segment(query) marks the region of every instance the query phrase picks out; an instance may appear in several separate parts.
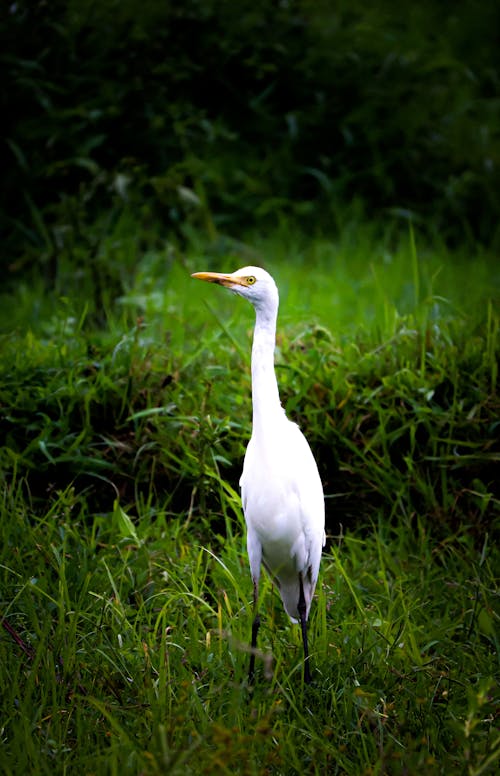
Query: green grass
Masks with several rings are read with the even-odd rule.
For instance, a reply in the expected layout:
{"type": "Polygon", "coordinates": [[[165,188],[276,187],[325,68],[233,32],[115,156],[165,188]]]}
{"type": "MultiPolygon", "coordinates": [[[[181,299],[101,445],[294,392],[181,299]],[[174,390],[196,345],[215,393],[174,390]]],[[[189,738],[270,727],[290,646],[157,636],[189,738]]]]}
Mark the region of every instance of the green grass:
{"type": "Polygon", "coordinates": [[[0,410],[2,496],[0,522],[1,633],[0,642],[2,768],[5,773],[189,773],[494,774],[500,760],[498,625],[499,512],[498,268],[488,255],[464,256],[422,246],[411,235],[398,238],[348,223],[337,241],[286,237],[206,244],[195,234],[185,255],[170,245],[131,264],[131,248],[109,238],[110,263],[102,256],[97,294],[95,273],[77,280],[62,256],[51,292],[35,277],[2,299],[0,410]],[[276,366],[284,404],[305,430],[318,458],[326,493],[328,541],[310,622],[314,685],[302,686],[300,633],[288,620],[269,581],[263,585],[263,624],[255,687],[246,687],[252,592],[237,485],[250,424],[249,341],[254,318],[250,307],[222,290],[193,282],[188,273],[204,269],[233,269],[245,263],[265,263],[282,289],[276,366]],[[117,297],[116,278],[106,291],[104,272],[120,266],[124,267],[117,297]]]}
{"type": "Polygon", "coordinates": [[[195,773],[233,770],[239,773],[285,772],[344,773],[416,771],[490,773],[500,753],[495,721],[498,699],[498,641],[495,631],[498,592],[493,572],[499,556],[486,537],[479,551],[464,532],[435,542],[420,521],[412,530],[388,528],[382,515],[365,535],[354,532],[334,542],[325,555],[319,590],[310,625],[316,680],[312,689],[301,685],[299,633],[287,621],[275,594],[266,585],[261,659],[254,691],[246,687],[250,583],[239,525],[228,521],[226,538],[214,534],[206,544],[185,516],[140,513],[132,529],[117,513],[89,516],[82,499],[71,491],[61,493],[48,514],[37,519],[28,513],[22,486],[5,494],[2,518],[4,616],[23,641],[25,652],[4,633],[1,643],[1,662],[6,682],[3,697],[4,768],[6,773],[98,772],[195,773]]]}

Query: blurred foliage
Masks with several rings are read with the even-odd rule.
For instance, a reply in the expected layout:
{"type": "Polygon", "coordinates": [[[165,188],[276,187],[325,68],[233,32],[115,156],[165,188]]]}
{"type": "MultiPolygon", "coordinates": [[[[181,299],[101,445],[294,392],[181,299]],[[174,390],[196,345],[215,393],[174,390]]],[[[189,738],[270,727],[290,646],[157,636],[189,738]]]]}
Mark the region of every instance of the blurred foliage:
{"type": "Polygon", "coordinates": [[[288,0],[186,0],[182,3],[160,3],[150,0],[21,0],[3,5],[0,14],[0,50],[4,84],[1,101],[5,140],[1,153],[3,184],[0,192],[7,264],[13,271],[43,257],[49,267],[62,242],[86,236],[86,225],[104,211],[117,218],[124,207],[135,210],[145,226],[162,222],[166,230],[181,233],[187,222],[213,235],[216,230],[237,231],[247,226],[271,228],[288,216],[310,228],[333,231],[346,202],[360,199],[371,218],[388,213],[424,220],[450,241],[477,240],[487,245],[498,244],[500,121],[498,33],[500,7],[491,2],[421,3],[402,7],[388,0],[369,6],[359,1],[288,0]]]}

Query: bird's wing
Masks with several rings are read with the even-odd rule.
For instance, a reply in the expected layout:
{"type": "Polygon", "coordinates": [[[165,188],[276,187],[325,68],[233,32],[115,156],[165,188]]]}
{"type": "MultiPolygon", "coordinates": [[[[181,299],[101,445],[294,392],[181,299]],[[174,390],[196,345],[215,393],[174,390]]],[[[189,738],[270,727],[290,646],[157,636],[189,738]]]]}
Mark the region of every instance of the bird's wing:
{"type": "Polygon", "coordinates": [[[324,498],[323,489],[316,462],[306,439],[296,424],[290,423],[290,437],[293,442],[290,446],[291,453],[289,464],[292,479],[291,484],[294,491],[297,495],[300,507],[302,527],[304,533],[307,553],[315,581],[317,577],[322,548],[325,542],[325,534],[324,527],[325,521],[324,498]]]}

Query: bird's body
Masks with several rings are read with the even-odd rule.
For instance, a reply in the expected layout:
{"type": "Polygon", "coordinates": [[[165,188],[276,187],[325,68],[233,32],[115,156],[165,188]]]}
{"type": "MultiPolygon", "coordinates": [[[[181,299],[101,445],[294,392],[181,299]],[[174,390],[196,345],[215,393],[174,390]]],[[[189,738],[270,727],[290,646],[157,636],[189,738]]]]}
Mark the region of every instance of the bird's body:
{"type": "Polygon", "coordinates": [[[247,547],[253,580],[259,580],[261,561],[278,585],[285,610],[295,623],[298,619],[297,607],[300,593],[299,574],[302,576],[307,618],[318,575],[323,539],[324,512],[321,485],[315,462],[309,447],[299,428],[285,418],[275,430],[276,436],[265,455],[261,455],[259,445],[254,433],[247,449],[242,477],[240,481],[243,509],[247,526],[247,547]],[[260,486],[257,492],[251,488],[257,479],[260,486]],[[301,464],[297,461],[296,451],[300,451],[301,464]],[[313,483],[319,487],[310,487],[308,483],[313,483]]]}
{"type": "MultiPolygon", "coordinates": [[[[316,462],[305,438],[296,424],[288,420],[280,402],[274,366],[276,324],[279,301],[277,286],[270,275],[261,268],[245,267],[231,274],[209,273],[195,273],[194,277],[223,285],[248,299],[256,309],[256,320],[252,350],[252,434],[246,453],[240,482],[243,508],[247,529],[247,547],[254,586],[254,602],[256,610],[261,563],[278,585],[285,610],[294,622],[301,621],[305,657],[304,678],[310,682],[306,624],[318,575],[324,537],[324,497],[316,462]]],[[[251,645],[255,647],[259,621],[256,611],[251,645]]],[[[253,652],[250,671],[253,675],[254,656],[253,652]]]]}

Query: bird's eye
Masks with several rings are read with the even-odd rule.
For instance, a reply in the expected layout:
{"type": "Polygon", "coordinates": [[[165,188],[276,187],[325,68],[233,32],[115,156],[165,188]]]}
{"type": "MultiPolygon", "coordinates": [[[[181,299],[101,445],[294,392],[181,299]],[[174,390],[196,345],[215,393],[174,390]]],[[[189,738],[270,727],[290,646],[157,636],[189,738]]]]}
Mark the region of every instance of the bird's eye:
{"type": "Polygon", "coordinates": [[[247,285],[252,285],[256,283],[256,277],[254,276],[248,276],[246,279],[247,285]]]}

